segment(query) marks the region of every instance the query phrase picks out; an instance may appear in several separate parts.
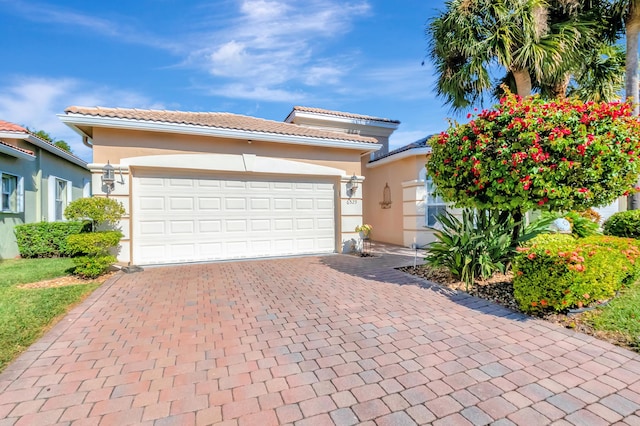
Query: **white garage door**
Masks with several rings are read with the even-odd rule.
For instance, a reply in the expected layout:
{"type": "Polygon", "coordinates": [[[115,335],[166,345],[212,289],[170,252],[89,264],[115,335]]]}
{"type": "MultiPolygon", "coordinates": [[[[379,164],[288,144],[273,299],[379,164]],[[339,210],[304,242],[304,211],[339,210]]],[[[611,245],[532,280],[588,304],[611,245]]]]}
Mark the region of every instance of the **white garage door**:
{"type": "Polygon", "coordinates": [[[147,173],[136,173],[133,182],[133,262],[138,265],[303,254],[335,252],[335,231],[334,186],[333,182],[301,178],[278,179],[240,176],[213,176],[173,175],[169,177],[147,173]]]}

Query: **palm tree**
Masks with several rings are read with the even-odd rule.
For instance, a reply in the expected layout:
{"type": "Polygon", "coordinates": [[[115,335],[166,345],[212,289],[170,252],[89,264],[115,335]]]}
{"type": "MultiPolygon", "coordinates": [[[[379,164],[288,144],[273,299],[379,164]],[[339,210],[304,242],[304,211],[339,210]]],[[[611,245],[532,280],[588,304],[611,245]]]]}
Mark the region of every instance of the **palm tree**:
{"type": "MultiPolygon", "coordinates": [[[[634,100],[634,115],[640,115],[639,80],[638,76],[639,70],[638,54],[640,31],[640,0],[613,0],[611,18],[615,29],[624,31],[626,40],[625,87],[625,92],[626,98],[634,100]]],[[[628,198],[628,208],[634,210],[640,208],[640,194],[636,193],[628,198]]]]}
{"type": "MultiPolygon", "coordinates": [[[[602,59],[601,55],[594,53],[610,46],[598,33],[604,19],[592,19],[602,13],[603,1],[556,0],[552,3],[545,0],[449,0],[446,4],[446,11],[430,21],[427,31],[430,43],[430,56],[436,65],[437,91],[454,110],[464,109],[480,101],[484,95],[496,87],[491,77],[497,63],[507,75],[502,80],[511,84],[513,92],[526,97],[536,90],[553,97],[564,96],[571,87],[575,91],[579,80],[586,81],[590,77],[601,77],[602,72],[616,70],[616,59],[601,64],[600,73],[587,72],[588,59],[602,59]]],[[[601,97],[614,92],[610,86],[596,86],[601,88],[601,97]]],[[[607,73],[605,81],[616,83],[616,77],[607,73]]]]}

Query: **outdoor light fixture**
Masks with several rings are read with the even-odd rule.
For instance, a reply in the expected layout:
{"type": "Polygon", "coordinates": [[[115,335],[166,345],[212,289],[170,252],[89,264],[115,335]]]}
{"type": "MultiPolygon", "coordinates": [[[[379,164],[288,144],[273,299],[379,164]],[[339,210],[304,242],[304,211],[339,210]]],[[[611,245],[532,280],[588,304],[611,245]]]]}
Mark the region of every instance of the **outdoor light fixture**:
{"type": "Polygon", "coordinates": [[[115,170],[113,166],[108,161],[106,165],[102,169],[103,174],[102,175],[102,183],[105,188],[105,192],[107,193],[107,197],[114,189],[115,183],[115,170]]]}
{"type": "Polygon", "coordinates": [[[349,196],[354,196],[356,193],[359,185],[358,184],[358,178],[355,174],[351,177],[346,186],[349,193],[349,196]]]}

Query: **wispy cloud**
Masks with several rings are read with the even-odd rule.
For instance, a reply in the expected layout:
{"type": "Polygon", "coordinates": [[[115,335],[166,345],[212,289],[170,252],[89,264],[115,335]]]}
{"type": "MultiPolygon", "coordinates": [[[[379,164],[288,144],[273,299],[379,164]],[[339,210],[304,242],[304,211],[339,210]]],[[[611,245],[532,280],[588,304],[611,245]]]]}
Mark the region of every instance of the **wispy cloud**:
{"type": "Polygon", "coordinates": [[[80,28],[89,33],[118,39],[126,43],[140,44],[179,53],[182,49],[181,44],[157,34],[147,33],[140,29],[130,18],[123,16],[114,17],[114,19],[108,19],[87,14],[62,6],[38,2],[29,2],[18,0],[0,0],[0,4],[6,5],[7,9],[27,20],[48,24],[55,24],[60,28],[72,31],[80,28]]]}
{"type": "MultiPolygon", "coordinates": [[[[350,30],[354,20],[369,13],[371,8],[367,2],[342,2],[334,0],[312,0],[304,2],[288,0],[242,0],[238,5],[238,15],[224,22],[223,27],[203,38],[206,44],[190,53],[187,65],[200,67],[217,79],[223,79],[225,87],[249,87],[253,90],[242,90],[244,97],[262,100],[294,101],[300,98],[298,93],[287,91],[286,85],[292,83],[313,87],[321,82],[325,85],[337,85],[346,73],[349,66],[332,57],[332,53],[325,50],[324,45],[342,36],[350,30]],[[280,94],[276,99],[270,97],[273,92],[280,94]]],[[[236,92],[225,90],[214,90],[216,94],[228,93],[235,96],[236,92]]]]}
{"type": "Polygon", "coordinates": [[[96,106],[103,105],[148,108],[163,108],[162,104],[154,102],[148,98],[135,92],[126,91],[105,87],[97,87],[91,83],[69,78],[56,79],[27,76],[22,76],[3,81],[0,87],[0,117],[4,120],[16,123],[37,130],[44,130],[56,138],[65,140],[71,145],[75,154],[88,161],[91,159],[91,151],[82,144],[79,136],[57,118],[56,114],[62,113],[66,107],[73,105],[96,106]]]}

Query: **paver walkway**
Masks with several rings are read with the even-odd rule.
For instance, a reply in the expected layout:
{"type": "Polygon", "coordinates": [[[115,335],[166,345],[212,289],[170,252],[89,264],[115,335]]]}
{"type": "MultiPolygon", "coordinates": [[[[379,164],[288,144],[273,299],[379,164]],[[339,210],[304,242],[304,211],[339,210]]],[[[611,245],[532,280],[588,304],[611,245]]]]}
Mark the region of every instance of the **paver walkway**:
{"type": "Polygon", "coordinates": [[[517,314],[487,302],[432,286],[419,279],[394,270],[390,266],[413,263],[413,258],[388,254],[382,257],[329,256],[150,268],[141,273],[120,275],[106,283],[0,375],[0,425],[89,424],[156,424],[322,425],[499,424],[539,425],[551,423],[585,425],[625,424],[640,425],[640,356],[596,339],[517,314]]]}

